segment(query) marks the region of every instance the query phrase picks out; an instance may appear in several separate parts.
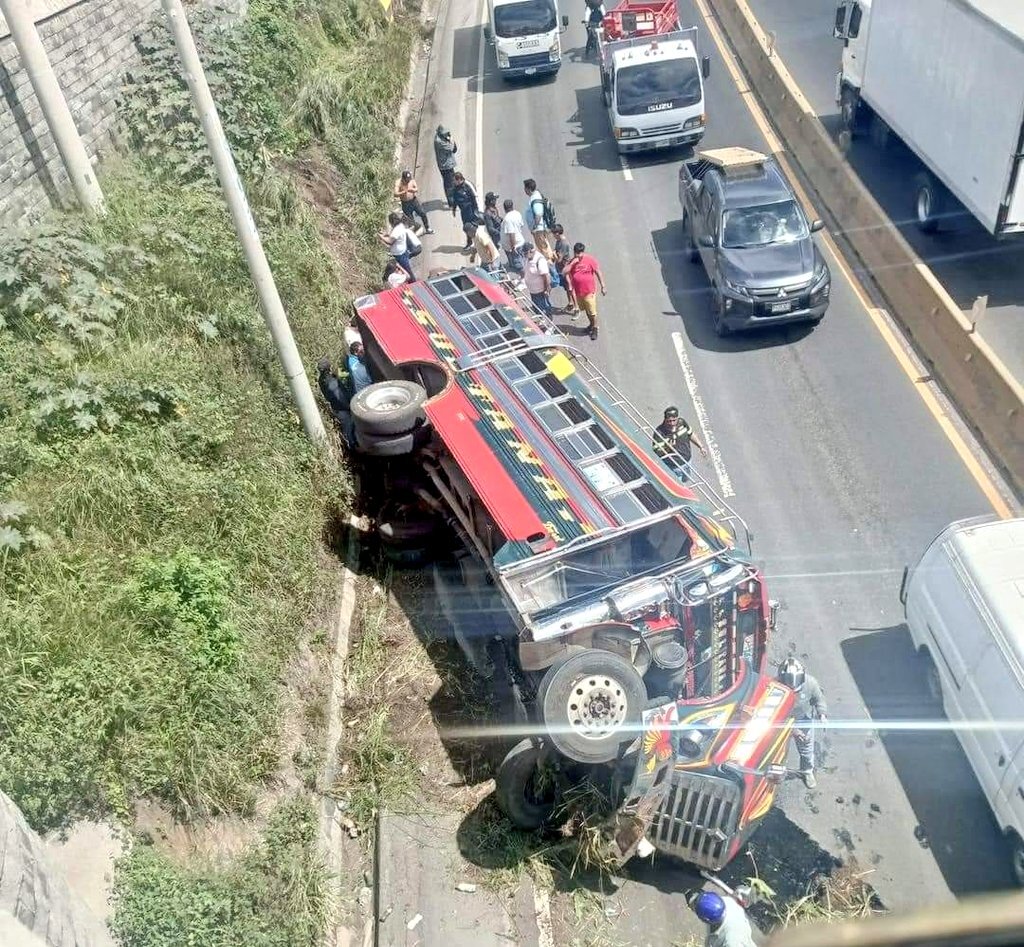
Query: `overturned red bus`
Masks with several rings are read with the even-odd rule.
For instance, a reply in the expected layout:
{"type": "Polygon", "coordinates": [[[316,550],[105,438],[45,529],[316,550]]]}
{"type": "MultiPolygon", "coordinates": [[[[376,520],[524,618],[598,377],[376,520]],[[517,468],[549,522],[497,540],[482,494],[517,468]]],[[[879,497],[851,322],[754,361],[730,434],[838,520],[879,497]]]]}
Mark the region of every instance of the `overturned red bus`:
{"type": "Polygon", "coordinates": [[[788,690],[763,676],[772,614],[763,578],[749,558],[749,535],[741,519],[695,473],[683,484],[651,450],[652,429],[618,390],[512,285],[478,268],[467,268],[356,300],[355,309],[373,383],[351,399],[353,448],[367,463],[394,473],[409,497],[444,516],[460,541],[454,562],[433,568],[439,602],[467,659],[507,705],[505,716],[533,735],[511,751],[499,779],[499,800],[517,824],[533,828],[551,818],[553,801],[529,798],[531,773],[543,762],[634,768],[622,803],[633,812],[655,808],[650,836],[657,846],[708,867],[720,867],[770,805],[776,783],[762,767],[782,759],[775,737],[790,730],[792,700],[776,700],[788,690]],[[680,729],[669,736],[670,759],[645,747],[647,722],[670,707],[681,722],[711,711],[683,742],[680,729]],[[692,825],[694,841],[672,841],[663,828],[680,817],[692,825]],[[730,747],[745,744],[751,726],[761,734],[750,754],[733,760],[730,747]],[[714,823],[715,853],[697,839],[703,819],[714,823]],[[703,733],[699,758],[689,757],[697,730],[703,733]],[[769,719],[756,717],[766,696],[771,696],[769,719]]]}

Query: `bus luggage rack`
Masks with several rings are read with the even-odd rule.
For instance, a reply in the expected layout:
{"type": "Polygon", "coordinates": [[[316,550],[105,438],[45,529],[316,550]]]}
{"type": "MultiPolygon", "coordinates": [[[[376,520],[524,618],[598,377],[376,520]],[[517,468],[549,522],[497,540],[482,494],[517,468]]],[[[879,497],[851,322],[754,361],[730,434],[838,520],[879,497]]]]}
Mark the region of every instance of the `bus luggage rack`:
{"type": "MultiPolygon", "coordinates": [[[[528,349],[549,347],[562,349],[572,356],[575,367],[583,381],[596,392],[607,398],[611,405],[624,413],[653,443],[655,432],[653,426],[613,383],[596,368],[585,353],[578,349],[555,322],[533,303],[522,281],[503,270],[497,274],[498,281],[521,308],[529,312],[540,326],[546,330],[542,336],[502,343],[476,353],[474,357],[479,358],[481,366],[495,360],[528,349]]],[[[686,486],[692,489],[712,511],[716,518],[729,525],[738,541],[742,538],[748,555],[752,554],[752,535],[746,522],[716,491],[712,485],[675,451],[668,451],[664,458],[687,472],[686,486]]]]}

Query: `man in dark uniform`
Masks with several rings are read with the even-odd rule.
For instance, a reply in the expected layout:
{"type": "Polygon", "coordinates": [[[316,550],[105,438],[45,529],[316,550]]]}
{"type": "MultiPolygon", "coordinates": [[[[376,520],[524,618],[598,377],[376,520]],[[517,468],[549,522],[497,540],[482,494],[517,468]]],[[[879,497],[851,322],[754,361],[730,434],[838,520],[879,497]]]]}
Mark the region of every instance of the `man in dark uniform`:
{"type": "Polygon", "coordinates": [[[674,406],[665,408],[663,422],[654,429],[653,448],[655,452],[677,476],[684,480],[687,479],[688,466],[692,455],[692,446],[696,446],[703,456],[707,457],[707,450],[687,422],[680,418],[678,408],[674,406]]]}

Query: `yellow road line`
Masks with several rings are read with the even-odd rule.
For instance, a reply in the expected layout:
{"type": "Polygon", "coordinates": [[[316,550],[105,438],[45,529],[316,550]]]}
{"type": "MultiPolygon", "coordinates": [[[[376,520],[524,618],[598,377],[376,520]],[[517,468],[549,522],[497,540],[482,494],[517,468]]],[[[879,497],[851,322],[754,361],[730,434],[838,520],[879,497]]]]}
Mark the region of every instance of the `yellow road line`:
{"type": "MultiPolygon", "coordinates": [[[[965,466],[997,514],[1005,520],[1015,514],[995,483],[958,430],[928,384],[929,379],[922,377],[880,309],[873,305],[860,280],[846,262],[830,233],[823,232],[824,241],[836,265],[843,273],[872,322],[942,430],[965,466]]],[[[802,203],[813,212],[815,217],[821,216],[795,174],[781,142],[768,120],[734,57],[730,48],[705,0],[694,1],[722,57],[739,93],[770,149],[782,166],[802,203]]]]}

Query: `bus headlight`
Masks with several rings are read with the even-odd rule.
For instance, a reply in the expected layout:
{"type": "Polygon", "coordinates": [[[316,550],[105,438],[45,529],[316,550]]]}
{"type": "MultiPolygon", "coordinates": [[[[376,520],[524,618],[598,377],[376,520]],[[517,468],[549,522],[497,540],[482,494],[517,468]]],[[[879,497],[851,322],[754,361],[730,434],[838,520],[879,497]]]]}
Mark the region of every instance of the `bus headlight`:
{"type": "Polygon", "coordinates": [[[614,134],[616,139],[622,139],[639,137],[640,134],[638,129],[629,127],[614,127],[614,134]]]}

